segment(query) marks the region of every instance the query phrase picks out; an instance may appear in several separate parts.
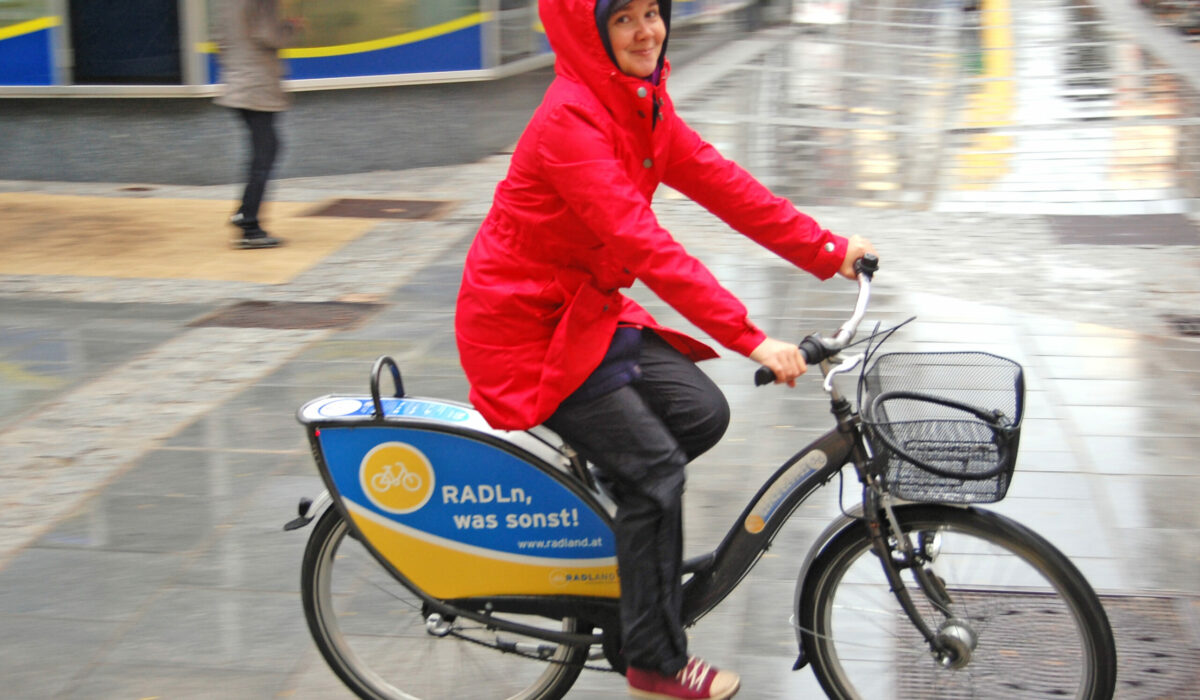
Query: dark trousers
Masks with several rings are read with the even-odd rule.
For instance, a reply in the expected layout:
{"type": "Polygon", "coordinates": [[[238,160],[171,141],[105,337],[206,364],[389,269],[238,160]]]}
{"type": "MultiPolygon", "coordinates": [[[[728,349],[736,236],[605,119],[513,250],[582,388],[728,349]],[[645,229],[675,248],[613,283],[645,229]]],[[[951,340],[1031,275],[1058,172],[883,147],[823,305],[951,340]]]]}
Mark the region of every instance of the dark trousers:
{"type": "Polygon", "coordinates": [[[682,504],[686,464],[716,444],[728,427],[729,411],[724,395],[699,368],[654,333],[646,331],[639,359],[641,378],[610,393],[585,401],[564,403],[545,423],[594,465],[609,485],[616,504],[615,534],[621,590],[622,649],[627,665],[672,675],[687,663],[687,644],[681,618],[682,504]]]}
{"type": "Polygon", "coordinates": [[[260,207],[272,169],[280,148],[280,142],[274,124],[275,113],[271,112],[242,109],[237,109],[249,132],[251,148],[251,155],[248,166],[247,181],[239,211],[243,217],[243,226],[257,225],[260,207]]]}

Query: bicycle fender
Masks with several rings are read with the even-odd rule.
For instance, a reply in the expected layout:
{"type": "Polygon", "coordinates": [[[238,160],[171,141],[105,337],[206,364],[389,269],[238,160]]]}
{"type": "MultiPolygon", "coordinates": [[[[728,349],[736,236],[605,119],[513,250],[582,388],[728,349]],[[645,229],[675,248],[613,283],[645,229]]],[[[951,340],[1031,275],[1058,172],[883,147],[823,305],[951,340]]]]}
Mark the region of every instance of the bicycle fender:
{"type": "Polygon", "coordinates": [[[301,498],[298,507],[298,517],[290,521],[283,526],[284,531],[291,531],[304,527],[321,514],[332,504],[332,497],[327,489],[322,491],[315,499],[301,498]]]}
{"type": "Polygon", "coordinates": [[[799,626],[800,612],[800,606],[808,574],[813,563],[829,542],[846,527],[853,523],[862,514],[862,506],[859,504],[849,510],[849,515],[844,511],[835,518],[815,539],[801,566],[798,576],[795,590],[793,608],[793,626],[799,650],[799,656],[792,670],[801,670],[808,662],[803,646],[802,634],[799,626]]]}

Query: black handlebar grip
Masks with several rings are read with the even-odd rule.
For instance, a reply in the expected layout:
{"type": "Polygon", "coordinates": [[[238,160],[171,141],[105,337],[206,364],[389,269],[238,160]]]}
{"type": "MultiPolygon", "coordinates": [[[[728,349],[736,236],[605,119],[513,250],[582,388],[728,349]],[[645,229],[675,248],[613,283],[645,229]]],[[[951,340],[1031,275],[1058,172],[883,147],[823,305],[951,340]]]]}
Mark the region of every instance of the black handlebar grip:
{"type": "Polygon", "coordinates": [[[799,345],[800,350],[805,360],[806,365],[810,365],[821,362],[828,358],[830,354],[822,344],[814,336],[807,336],[799,345]]]}
{"type": "Polygon", "coordinates": [[[857,274],[866,274],[869,278],[878,270],[879,260],[875,254],[867,253],[863,257],[856,261],[854,267],[857,274]]]}
{"type": "MultiPolygon", "coordinates": [[[[806,365],[810,365],[817,361],[825,359],[825,349],[817,340],[810,336],[804,339],[799,345],[800,351],[805,360],[806,365]]],[[[760,365],[755,374],[755,386],[762,386],[773,383],[775,379],[774,371],[764,365],[760,365]]]]}

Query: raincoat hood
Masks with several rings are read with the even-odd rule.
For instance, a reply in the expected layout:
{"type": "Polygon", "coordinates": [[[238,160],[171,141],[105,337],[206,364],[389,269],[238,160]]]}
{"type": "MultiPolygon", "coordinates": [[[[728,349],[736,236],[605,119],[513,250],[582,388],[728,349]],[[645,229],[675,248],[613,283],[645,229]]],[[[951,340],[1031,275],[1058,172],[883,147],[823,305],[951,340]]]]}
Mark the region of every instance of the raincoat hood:
{"type": "MultiPolygon", "coordinates": [[[[622,76],[613,59],[598,27],[597,4],[619,5],[621,0],[540,0],[539,15],[556,58],[555,69],[557,74],[582,82],[597,92],[602,92],[601,86],[615,75],[622,76]]],[[[658,0],[660,13],[667,30],[655,75],[665,75],[668,64],[665,57],[670,31],[671,0],[658,0]]],[[[632,80],[640,80],[631,76],[625,76],[632,80]]]]}

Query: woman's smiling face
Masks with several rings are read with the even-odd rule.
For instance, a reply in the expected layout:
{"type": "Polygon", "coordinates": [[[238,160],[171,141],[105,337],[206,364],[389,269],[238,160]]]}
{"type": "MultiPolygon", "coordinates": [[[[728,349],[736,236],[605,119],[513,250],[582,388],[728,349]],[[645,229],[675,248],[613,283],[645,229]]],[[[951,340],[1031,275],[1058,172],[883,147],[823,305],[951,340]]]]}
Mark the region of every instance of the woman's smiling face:
{"type": "Polygon", "coordinates": [[[657,69],[659,58],[666,35],[666,26],[659,12],[659,0],[633,0],[609,17],[607,26],[613,55],[620,70],[627,75],[642,78],[648,77],[657,69]]]}

